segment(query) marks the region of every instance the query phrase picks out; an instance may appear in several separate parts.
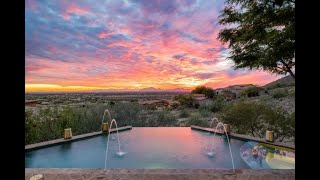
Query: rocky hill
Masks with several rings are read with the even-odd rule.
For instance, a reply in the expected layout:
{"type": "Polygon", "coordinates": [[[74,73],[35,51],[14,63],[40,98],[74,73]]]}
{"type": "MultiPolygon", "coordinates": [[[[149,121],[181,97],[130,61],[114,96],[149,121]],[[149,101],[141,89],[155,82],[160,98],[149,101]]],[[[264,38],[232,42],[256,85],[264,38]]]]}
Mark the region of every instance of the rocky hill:
{"type": "MultiPolygon", "coordinates": [[[[291,113],[295,112],[295,80],[290,76],[286,76],[270,83],[266,84],[263,88],[267,89],[269,93],[258,96],[244,99],[247,101],[252,101],[264,103],[272,106],[273,107],[279,107],[283,108],[287,112],[291,113]]],[[[238,99],[235,101],[239,101],[242,99],[238,99]]]]}
{"type": "Polygon", "coordinates": [[[295,84],[295,79],[291,78],[293,77],[289,75],[284,77],[283,77],[277,80],[267,84],[263,86],[263,88],[270,89],[272,89],[282,87],[294,86],[295,84]]]}

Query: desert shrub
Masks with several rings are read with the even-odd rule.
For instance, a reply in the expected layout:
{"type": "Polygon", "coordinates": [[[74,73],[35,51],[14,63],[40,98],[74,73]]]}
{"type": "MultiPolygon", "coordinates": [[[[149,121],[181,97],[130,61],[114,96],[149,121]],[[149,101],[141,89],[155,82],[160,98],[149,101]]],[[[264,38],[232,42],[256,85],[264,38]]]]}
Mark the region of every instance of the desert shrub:
{"type": "Polygon", "coordinates": [[[264,89],[261,88],[259,87],[249,87],[239,93],[243,96],[252,97],[259,96],[259,92],[264,89]]]}
{"type": "Polygon", "coordinates": [[[289,120],[289,128],[290,126],[289,133],[287,134],[288,136],[289,137],[293,137],[294,139],[294,143],[295,141],[295,112],[294,112],[292,113],[291,113],[288,120],[289,120]]]}
{"type": "Polygon", "coordinates": [[[138,99],[131,99],[130,102],[134,102],[132,103],[138,102],[138,99]]]}
{"type": "Polygon", "coordinates": [[[179,117],[182,118],[186,118],[190,116],[190,114],[188,110],[189,109],[182,109],[184,110],[180,111],[179,117]]]}
{"type": "Polygon", "coordinates": [[[181,94],[176,96],[172,99],[179,101],[182,106],[191,107],[193,107],[194,99],[190,94],[183,95],[181,94]]]}
{"type": "Polygon", "coordinates": [[[282,84],[278,83],[267,87],[267,90],[273,90],[271,89],[281,88],[286,86],[286,84],[282,84]]]}
{"type": "Polygon", "coordinates": [[[207,110],[213,112],[217,112],[221,111],[225,104],[224,99],[220,98],[217,99],[209,103],[204,104],[204,103],[200,105],[199,109],[202,111],[203,110],[207,110]]]}
{"type": "Polygon", "coordinates": [[[225,101],[225,97],[221,95],[217,95],[212,99],[215,101],[225,101]]]}
{"type": "Polygon", "coordinates": [[[295,97],[295,89],[290,89],[292,90],[288,91],[288,97],[295,97]]]}
{"type": "Polygon", "coordinates": [[[292,136],[292,129],[294,132],[294,127],[292,123],[294,123],[294,119],[287,112],[280,108],[273,108],[269,105],[252,102],[237,102],[239,103],[230,104],[226,109],[225,107],[220,115],[222,120],[226,123],[230,124],[235,132],[243,134],[251,134],[254,136],[258,135],[261,139],[263,137],[266,130],[272,130],[276,133],[276,138],[282,138],[282,139],[286,136],[292,136]]]}
{"type": "Polygon", "coordinates": [[[201,106],[200,105],[197,101],[195,104],[194,102],[194,108],[197,109],[201,106]]]}
{"type": "MultiPolygon", "coordinates": [[[[93,105],[88,105],[83,108],[79,107],[77,107],[73,108],[74,117],[72,123],[72,130],[74,135],[76,135],[93,132],[98,131],[100,130],[104,111],[108,108],[109,109],[107,105],[101,104],[95,104],[93,105]]],[[[104,120],[104,122],[110,122],[109,117],[108,119],[107,113],[104,120]]]]}
{"type": "Polygon", "coordinates": [[[59,128],[63,129],[67,128],[72,127],[72,122],[74,117],[74,113],[73,113],[71,108],[68,106],[61,109],[61,110],[58,117],[58,120],[61,127],[59,128]]]}
{"type": "Polygon", "coordinates": [[[241,96],[238,97],[238,101],[240,102],[247,101],[247,97],[241,95],[241,96]]]}
{"type": "Polygon", "coordinates": [[[157,111],[153,112],[152,117],[152,118],[148,120],[148,122],[147,126],[155,127],[162,126],[175,126],[177,123],[176,118],[169,112],[165,110],[166,111],[157,111]]]}
{"type": "Polygon", "coordinates": [[[142,122],[141,118],[139,115],[141,111],[145,109],[142,105],[134,103],[118,103],[114,105],[109,109],[112,119],[115,119],[117,122],[119,127],[120,126],[125,126],[129,125],[136,126],[142,126],[141,122],[142,122]]]}
{"type": "Polygon", "coordinates": [[[39,137],[45,137],[44,140],[48,140],[55,139],[63,137],[64,129],[67,125],[71,125],[69,121],[72,114],[69,113],[72,113],[69,108],[60,108],[56,106],[55,107],[51,107],[43,108],[39,109],[36,119],[38,121],[37,125],[37,132],[39,133],[39,137]],[[63,117],[66,116],[68,117],[63,117]]]}
{"type": "Polygon", "coordinates": [[[200,118],[202,117],[198,114],[194,115],[192,115],[189,119],[186,124],[186,126],[197,125],[195,126],[208,127],[209,125],[209,124],[207,120],[200,118]]]}
{"type": "Polygon", "coordinates": [[[201,116],[202,117],[206,117],[207,118],[212,116],[212,112],[208,109],[199,109],[199,113],[201,116]]]}
{"type": "Polygon", "coordinates": [[[35,142],[37,142],[37,138],[36,127],[36,122],[34,118],[33,117],[33,113],[31,109],[27,109],[25,112],[25,144],[31,144],[35,142]]]}
{"type": "Polygon", "coordinates": [[[200,104],[199,109],[202,110],[207,110],[211,109],[209,108],[212,103],[212,102],[208,103],[204,103],[200,104]]]}
{"type": "Polygon", "coordinates": [[[272,99],[272,96],[267,95],[263,95],[259,97],[259,101],[264,102],[264,101],[268,101],[268,100],[272,99]]]}
{"type": "Polygon", "coordinates": [[[288,94],[288,90],[286,89],[276,89],[278,90],[274,90],[271,95],[273,96],[271,97],[278,99],[284,97],[286,97],[288,94]]]}
{"type": "Polygon", "coordinates": [[[211,112],[218,112],[222,110],[224,106],[225,103],[222,101],[213,101],[215,102],[211,103],[210,107],[209,107],[211,112]]]}

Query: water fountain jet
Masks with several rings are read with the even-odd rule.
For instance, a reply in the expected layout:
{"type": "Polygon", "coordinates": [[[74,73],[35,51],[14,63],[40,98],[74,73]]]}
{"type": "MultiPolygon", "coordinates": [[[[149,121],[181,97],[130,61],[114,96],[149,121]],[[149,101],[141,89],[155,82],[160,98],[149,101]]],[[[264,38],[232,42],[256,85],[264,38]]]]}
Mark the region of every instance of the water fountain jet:
{"type": "MultiPolygon", "coordinates": [[[[232,161],[233,173],[235,173],[233,158],[232,153],[230,142],[228,132],[225,125],[221,122],[218,121],[218,123],[215,129],[215,131],[213,137],[215,137],[217,130],[219,126],[223,126],[224,130],[223,130],[226,135],[228,142],[230,153],[231,159],[232,161]]],[[[215,152],[213,151],[214,147],[214,141],[212,145],[211,151],[210,151],[206,154],[211,157],[215,155],[215,152]]]]}
{"type": "Polygon", "coordinates": [[[126,153],[127,152],[122,152],[121,150],[119,137],[117,124],[115,119],[112,119],[111,123],[110,124],[110,128],[108,134],[107,144],[106,148],[105,161],[105,168],[103,169],[106,169],[108,154],[108,150],[110,135],[110,131],[111,133],[110,129],[112,128],[113,123],[115,123],[116,128],[117,132],[118,146],[118,152],[115,153],[119,156],[120,156],[120,157],[125,155],[126,153]]]}
{"type": "MultiPolygon", "coordinates": [[[[221,122],[217,119],[219,118],[214,117],[211,119],[211,122],[209,128],[211,129],[214,121],[219,122],[217,123],[221,122]]],[[[211,133],[212,132],[207,133],[210,135],[211,133]]]]}

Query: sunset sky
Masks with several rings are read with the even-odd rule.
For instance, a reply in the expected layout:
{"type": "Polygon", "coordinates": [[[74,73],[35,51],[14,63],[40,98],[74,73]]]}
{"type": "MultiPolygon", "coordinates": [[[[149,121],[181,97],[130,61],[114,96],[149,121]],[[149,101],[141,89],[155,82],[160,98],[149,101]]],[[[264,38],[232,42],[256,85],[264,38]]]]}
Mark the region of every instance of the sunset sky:
{"type": "Polygon", "coordinates": [[[55,91],[109,89],[139,89],[151,87],[165,89],[185,88],[190,89],[199,85],[203,85],[214,88],[223,87],[234,84],[245,84],[249,83],[262,85],[277,79],[281,77],[260,71],[232,70],[233,62],[226,59],[229,51],[226,45],[222,45],[217,39],[217,34],[223,27],[218,25],[218,16],[224,5],[224,0],[74,0],[27,0],[25,10],[25,45],[26,91],[55,91]]]}

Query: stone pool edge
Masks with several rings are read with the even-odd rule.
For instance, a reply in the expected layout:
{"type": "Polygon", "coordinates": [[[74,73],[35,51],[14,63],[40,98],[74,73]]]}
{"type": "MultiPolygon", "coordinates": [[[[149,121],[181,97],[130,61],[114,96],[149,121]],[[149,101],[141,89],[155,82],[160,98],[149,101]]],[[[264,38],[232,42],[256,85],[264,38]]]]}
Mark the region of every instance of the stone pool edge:
{"type": "Polygon", "coordinates": [[[38,174],[42,174],[44,179],[123,179],[154,179],[152,178],[161,179],[226,179],[284,179],[295,179],[295,169],[265,169],[261,170],[245,169],[236,169],[234,175],[231,169],[210,169],[212,168],[204,169],[110,169],[94,168],[90,169],[82,168],[25,168],[25,179],[30,179],[34,175],[38,174]]]}
{"type": "MultiPolygon", "coordinates": [[[[31,151],[33,150],[42,148],[56,145],[64,143],[76,141],[85,139],[89,138],[103,134],[100,130],[99,132],[95,132],[73,136],[72,139],[65,139],[63,138],[47,141],[33,144],[25,145],[25,151],[31,151]]],[[[118,130],[119,131],[131,130],[132,128],[132,126],[125,126],[123,127],[119,127],[118,130]]],[[[115,127],[114,129],[110,129],[110,133],[116,132],[117,130],[115,127]]]]}
{"type": "MultiPolygon", "coordinates": [[[[251,140],[249,141],[254,141],[267,144],[283,147],[291,149],[294,151],[295,151],[295,146],[293,145],[283,143],[279,142],[272,142],[266,141],[266,140],[262,138],[254,137],[246,135],[234,133],[230,132],[230,137],[241,140],[247,140],[245,141],[251,140]]],[[[193,126],[192,124],[191,129],[196,130],[208,132],[210,132],[214,133],[215,131],[214,129],[201,127],[199,126],[193,126]]],[[[223,134],[225,133],[221,130],[217,130],[216,134],[223,134]]]]}

